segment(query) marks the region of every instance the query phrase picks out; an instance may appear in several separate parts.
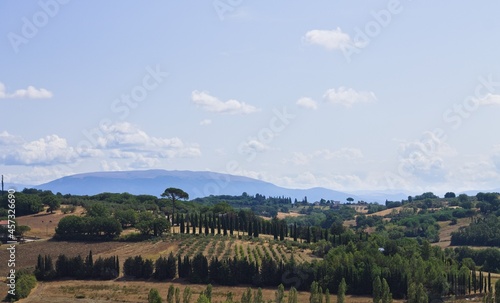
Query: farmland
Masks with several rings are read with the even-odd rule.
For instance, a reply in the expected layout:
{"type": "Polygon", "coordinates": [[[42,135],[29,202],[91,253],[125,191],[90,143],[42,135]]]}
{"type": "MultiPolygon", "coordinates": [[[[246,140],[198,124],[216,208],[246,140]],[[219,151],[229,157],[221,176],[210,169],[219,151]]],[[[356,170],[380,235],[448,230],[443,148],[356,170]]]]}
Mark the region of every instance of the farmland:
{"type": "MultiPolygon", "coordinates": [[[[313,294],[312,284],[321,285],[317,291],[331,293],[331,300],[340,291],[341,280],[346,280],[349,302],[369,302],[375,287],[374,275],[391,291],[390,295],[395,301],[405,299],[410,283],[433,297],[443,296],[436,289],[445,289],[445,294],[468,295],[471,300],[498,279],[495,274],[486,278],[487,270],[497,273],[495,249],[492,253],[483,249],[454,251],[439,249],[449,246],[455,234],[473,223],[485,225],[481,212],[486,207],[477,201],[479,208],[448,207],[448,202],[425,193],[426,198],[412,203],[391,202],[391,208],[379,205],[362,203],[356,207],[346,207],[324,203],[290,205],[290,199],[259,196],[224,196],[229,202],[212,197],[195,202],[175,200],[125,194],[101,194],[94,197],[58,197],[64,203],[60,209],[50,210],[36,206],[42,211],[18,217],[18,224],[28,226],[23,237],[35,240],[17,245],[16,270],[34,271],[39,283],[25,302],[80,302],[120,301],[125,302],[145,302],[150,289],[157,289],[163,298],[171,284],[183,291],[187,287],[193,291],[193,301],[208,283],[214,284],[212,302],[223,301],[230,292],[237,301],[248,288],[262,288],[264,300],[273,300],[279,283],[288,291],[292,287],[298,288],[298,302],[308,300],[313,294]],[[423,274],[431,269],[440,273],[427,280],[423,274]],[[477,271],[474,279],[470,268],[477,271]],[[446,285],[442,280],[438,277],[447,277],[446,285]],[[482,286],[477,294],[477,282],[482,286]]],[[[20,195],[32,196],[31,203],[36,203],[35,195],[52,195],[45,192],[29,191],[20,195]]],[[[7,250],[0,250],[0,258],[7,259],[7,250]]],[[[2,263],[0,271],[8,271],[7,263],[2,263]]],[[[490,217],[491,227],[496,226],[496,221],[490,217]]]]}

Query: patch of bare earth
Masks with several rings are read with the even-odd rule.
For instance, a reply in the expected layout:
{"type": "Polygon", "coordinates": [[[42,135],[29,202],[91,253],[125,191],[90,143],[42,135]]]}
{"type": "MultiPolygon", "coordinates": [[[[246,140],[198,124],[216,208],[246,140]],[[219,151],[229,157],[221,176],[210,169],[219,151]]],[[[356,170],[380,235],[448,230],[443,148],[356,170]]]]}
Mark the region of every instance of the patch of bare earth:
{"type": "Polygon", "coordinates": [[[403,207],[400,206],[398,207],[387,209],[377,212],[371,214],[367,214],[367,216],[379,216],[384,217],[384,216],[392,213],[393,212],[399,213],[403,207]]]}
{"type": "Polygon", "coordinates": [[[450,225],[451,221],[449,221],[439,222],[440,227],[439,234],[440,241],[436,243],[434,243],[431,245],[442,247],[440,248],[445,248],[450,246],[451,242],[451,234],[456,231],[461,227],[468,226],[470,223],[470,218],[461,218],[457,220],[457,224],[453,225],[450,225]]]}
{"type": "MultiPolygon", "coordinates": [[[[57,210],[53,213],[47,213],[45,210],[39,213],[31,215],[17,217],[17,221],[18,225],[26,225],[32,229],[24,235],[30,237],[36,237],[44,239],[52,238],[55,233],[55,229],[61,219],[70,215],[74,215],[81,216],[85,211],[83,207],[78,206],[74,213],[70,213],[64,214],[61,210],[57,210]]],[[[65,205],[60,206],[65,208],[65,205]]]]}

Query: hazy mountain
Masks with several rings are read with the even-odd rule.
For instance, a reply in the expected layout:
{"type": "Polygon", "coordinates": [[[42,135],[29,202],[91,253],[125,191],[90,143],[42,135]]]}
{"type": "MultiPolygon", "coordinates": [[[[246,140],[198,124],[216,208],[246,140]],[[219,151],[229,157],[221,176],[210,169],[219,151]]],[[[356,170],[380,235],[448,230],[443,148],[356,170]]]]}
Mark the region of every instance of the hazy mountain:
{"type": "Polygon", "coordinates": [[[357,202],[361,198],[355,195],[324,188],[296,189],[283,188],[267,182],[246,177],[211,172],[191,171],[146,170],[141,171],[98,172],[78,174],[64,177],[35,187],[39,189],[50,190],[55,193],[82,195],[92,195],[104,192],[140,194],[148,194],[158,196],[168,187],[175,187],[180,188],[187,192],[191,198],[225,194],[230,195],[241,195],[244,191],[253,196],[257,193],[269,196],[284,196],[302,200],[306,195],[309,202],[319,201],[321,198],[345,202],[348,197],[353,197],[357,202]]]}

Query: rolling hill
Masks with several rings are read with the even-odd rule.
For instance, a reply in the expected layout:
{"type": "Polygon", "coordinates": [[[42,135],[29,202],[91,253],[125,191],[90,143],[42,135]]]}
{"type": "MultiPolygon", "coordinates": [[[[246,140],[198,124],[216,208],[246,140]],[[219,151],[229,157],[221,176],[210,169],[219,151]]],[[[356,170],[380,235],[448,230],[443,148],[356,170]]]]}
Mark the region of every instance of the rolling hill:
{"type": "Polygon", "coordinates": [[[68,176],[34,187],[38,189],[47,190],[64,194],[85,195],[92,195],[104,192],[140,194],[148,194],[158,196],[168,187],[175,187],[180,188],[187,192],[191,199],[213,195],[241,195],[244,191],[253,196],[257,193],[269,196],[284,196],[302,200],[306,195],[309,202],[319,201],[320,199],[333,200],[345,202],[348,197],[353,197],[356,201],[362,198],[355,195],[319,187],[307,189],[293,189],[280,187],[268,182],[241,176],[203,171],[190,171],[145,170],[139,171],[97,172],[79,174],[68,176]]]}

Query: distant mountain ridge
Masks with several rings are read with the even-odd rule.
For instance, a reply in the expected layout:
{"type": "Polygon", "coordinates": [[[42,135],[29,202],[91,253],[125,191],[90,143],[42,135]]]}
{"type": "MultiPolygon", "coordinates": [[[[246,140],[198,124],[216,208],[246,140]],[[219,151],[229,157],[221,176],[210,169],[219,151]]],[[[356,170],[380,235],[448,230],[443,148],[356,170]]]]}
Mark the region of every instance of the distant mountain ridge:
{"type": "Polygon", "coordinates": [[[245,192],[251,195],[260,194],[268,196],[283,196],[301,200],[306,196],[309,202],[314,202],[322,199],[345,202],[348,197],[352,197],[356,201],[361,198],[352,194],[319,187],[306,189],[293,189],[280,187],[268,182],[247,177],[205,171],[153,170],[140,170],[138,171],[126,171],[98,172],[77,174],[60,178],[34,187],[38,189],[47,190],[64,194],[85,195],[93,195],[104,192],[120,193],[127,192],[133,194],[146,194],[158,196],[168,187],[175,187],[180,188],[187,192],[191,199],[213,195],[240,195],[245,192]]]}

